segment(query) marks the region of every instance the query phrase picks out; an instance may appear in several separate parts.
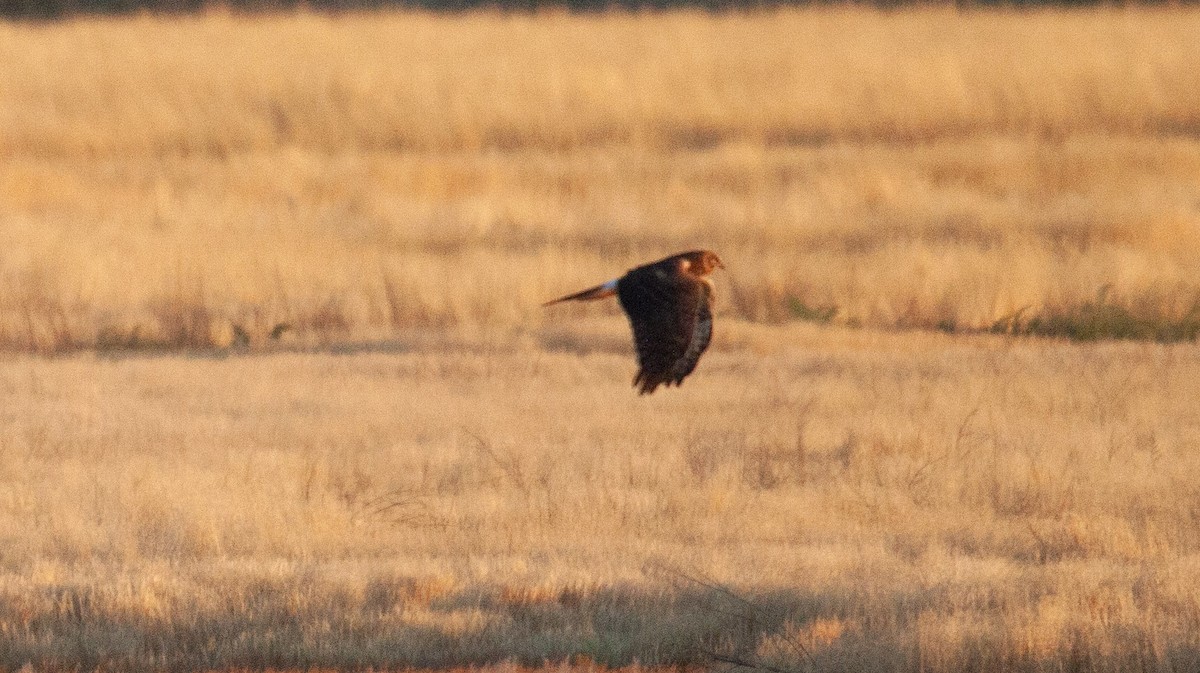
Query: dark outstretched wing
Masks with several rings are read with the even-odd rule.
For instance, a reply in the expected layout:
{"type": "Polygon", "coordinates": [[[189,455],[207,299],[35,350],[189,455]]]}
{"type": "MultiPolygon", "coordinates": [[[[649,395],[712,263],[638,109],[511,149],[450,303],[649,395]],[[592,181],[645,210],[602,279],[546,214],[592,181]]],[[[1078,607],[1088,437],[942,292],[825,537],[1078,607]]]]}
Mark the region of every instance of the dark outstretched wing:
{"type": "Polygon", "coordinates": [[[690,341],[687,350],[674,365],[671,372],[671,376],[675,384],[679,385],[685,377],[693,372],[701,356],[706,350],[711,340],[713,327],[712,306],[712,292],[707,284],[701,283],[702,292],[699,301],[697,316],[690,341]]]}
{"type": "Polygon", "coordinates": [[[638,357],[639,371],[633,382],[641,394],[651,393],[661,384],[679,384],[692,369],[707,344],[711,330],[708,286],[704,283],[683,273],[674,259],[667,260],[632,270],[618,281],[618,298],[630,321],[638,357]],[[701,320],[701,313],[708,315],[707,320],[701,320]]]}

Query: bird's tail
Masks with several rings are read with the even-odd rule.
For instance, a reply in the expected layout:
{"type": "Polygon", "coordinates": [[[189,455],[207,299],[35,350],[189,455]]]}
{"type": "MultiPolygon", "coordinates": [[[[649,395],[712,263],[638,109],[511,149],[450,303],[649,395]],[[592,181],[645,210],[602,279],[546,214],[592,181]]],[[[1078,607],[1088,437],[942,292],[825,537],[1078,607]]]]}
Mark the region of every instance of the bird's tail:
{"type": "Polygon", "coordinates": [[[613,280],[603,284],[575,293],[564,296],[544,303],[542,306],[549,306],[561,302],[573,300],[578,301],[584,301],[601,299],[617,294],[617,280],[613,280]]]}

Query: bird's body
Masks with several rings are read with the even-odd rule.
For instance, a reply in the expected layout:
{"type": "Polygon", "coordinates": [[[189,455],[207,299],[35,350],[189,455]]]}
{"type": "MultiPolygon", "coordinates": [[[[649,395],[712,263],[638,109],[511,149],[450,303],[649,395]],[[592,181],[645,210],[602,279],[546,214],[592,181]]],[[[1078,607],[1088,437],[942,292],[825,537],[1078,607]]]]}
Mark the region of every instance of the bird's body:
{"type": "Polygon", "coordinates": [[[551,301],[545,305],[571,300],[594,300],[616,295],[630,322],[640,368],[633,382],[641,394],[652,393],[660,385],[679,385],[695,368],[711,339],[714,290],[709,273],[724,266],[716,254],[705,249],[678,254],[631,270],[618,279],[551,301]]]}

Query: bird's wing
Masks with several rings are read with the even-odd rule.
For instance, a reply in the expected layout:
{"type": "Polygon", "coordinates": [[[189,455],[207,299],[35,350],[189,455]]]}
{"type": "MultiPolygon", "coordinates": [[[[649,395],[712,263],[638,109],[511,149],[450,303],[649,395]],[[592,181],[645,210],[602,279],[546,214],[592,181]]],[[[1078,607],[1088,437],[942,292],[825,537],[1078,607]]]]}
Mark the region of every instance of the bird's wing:
{"type": "Polygon", "coordinates": [[[660,384],[678,384],[691,370],[707,342],[711,327],[711,315],[706,328],[698,329],[702,306],[707,309],[707,284],[680,271],[677,264],[665,261],[632,270],[618,281],[618,298],[630,321],[640,370],[633,381],[642,394],[652,393],[660,384]],[[704,338],[688,364],[678,365],[693,348],[693,342],[698,334],[704,338]]]}
{"type": "Polygon", "coordinates": [[[712,304],[712,292],[708,284],[700,283],[702,291],[698,298],[699,302],[696,319],[691,338],[686,351],[674,364],[671,371],[671,377],[676,385],[680,385],[684,378],[693,372],[701,356],[705,352],[711,341],[713,327],[712,304]]]}

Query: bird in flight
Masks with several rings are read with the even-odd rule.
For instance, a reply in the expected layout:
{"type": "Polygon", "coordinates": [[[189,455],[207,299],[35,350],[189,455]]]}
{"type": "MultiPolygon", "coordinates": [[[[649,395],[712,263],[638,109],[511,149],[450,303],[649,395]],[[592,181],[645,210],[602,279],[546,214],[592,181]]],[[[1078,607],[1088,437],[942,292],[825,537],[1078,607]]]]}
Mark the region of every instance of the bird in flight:
{"type": "Polygon", "coordinates": [[[719,257],[709,249],[681,253],[631,270],[621,277],[591,288],[547,302],[542,306],[549,306],[560,302],[596,300],[616,295],[631,324],[639,367],[632,384],[639,389],[639,394],[652,394],[659,385],[679,385],[693,370],[711,340],[714,287],[708,275],[718,268],[725,268],[719,257]]]}

